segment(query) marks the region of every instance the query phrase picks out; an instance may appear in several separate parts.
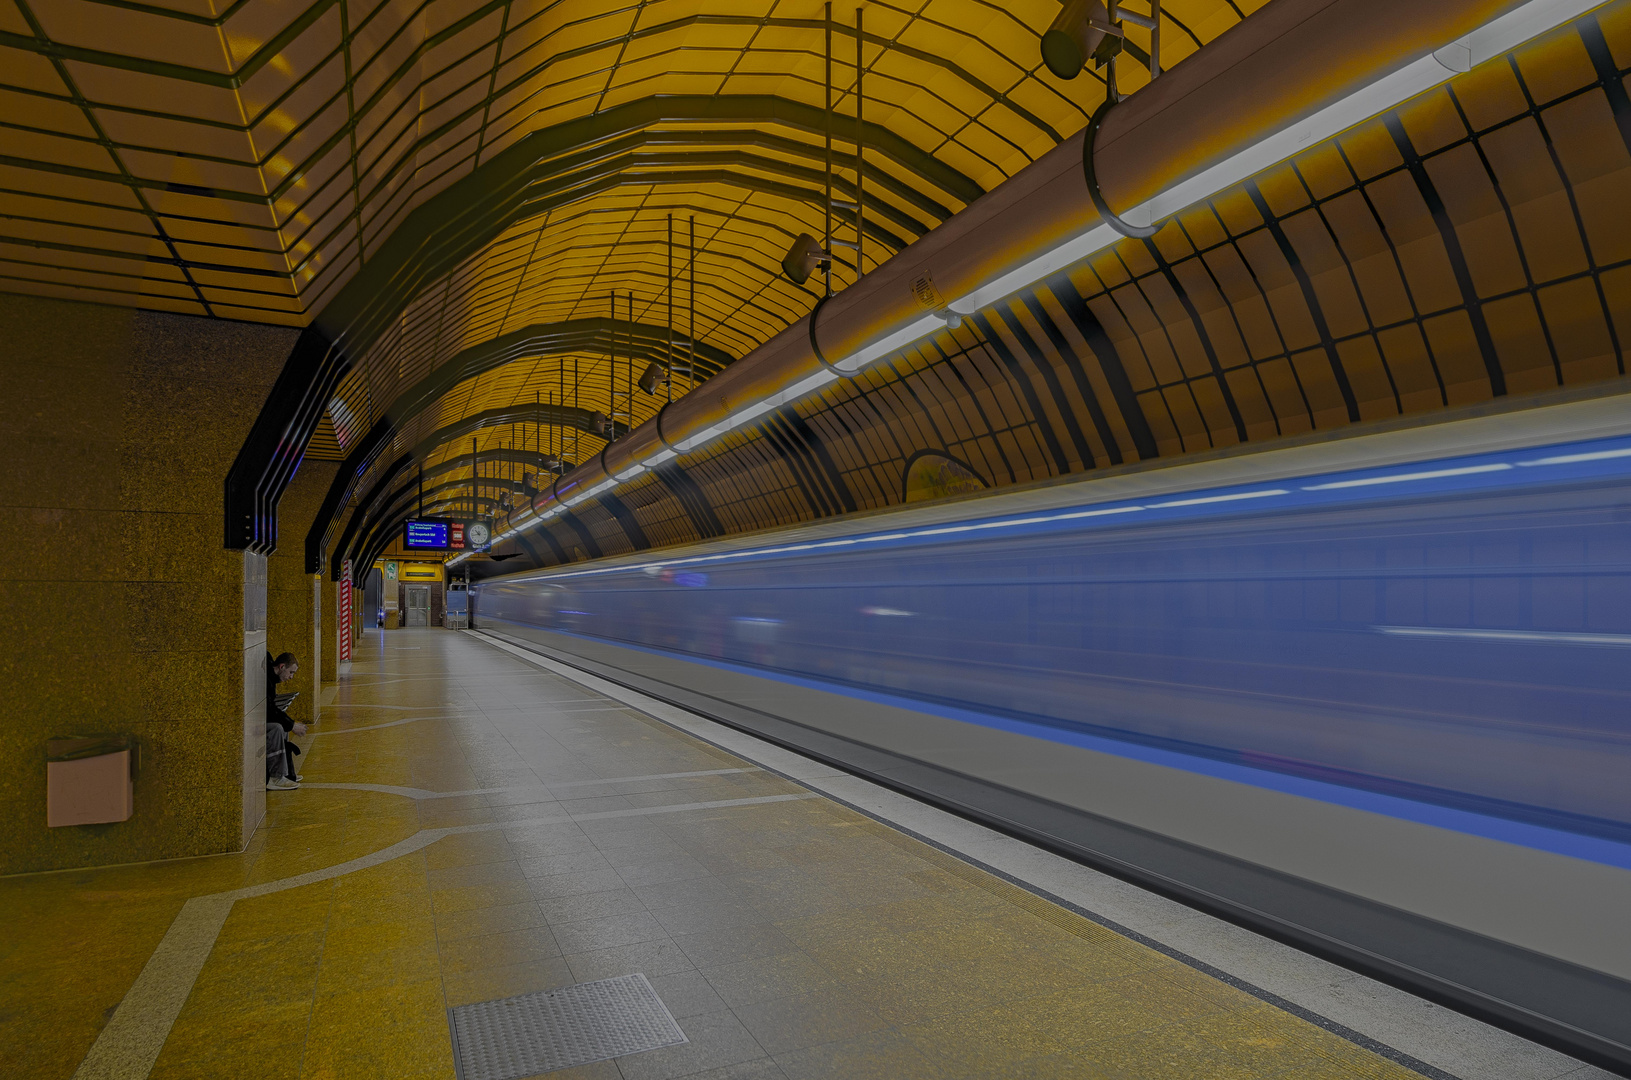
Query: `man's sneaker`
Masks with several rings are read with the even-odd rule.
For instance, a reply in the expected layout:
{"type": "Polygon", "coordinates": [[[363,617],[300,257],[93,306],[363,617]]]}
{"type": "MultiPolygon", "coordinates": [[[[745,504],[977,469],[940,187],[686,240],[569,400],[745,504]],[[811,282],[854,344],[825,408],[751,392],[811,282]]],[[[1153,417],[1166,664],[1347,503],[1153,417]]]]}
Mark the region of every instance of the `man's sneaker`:
{"type": "Polygon", "coordinates": [[[295,782],[290,780],[285,777],[274,777],[268,779],[266,783],[266,790],[270,791],[275,790],[290,790],[297,789],[299,785],[295,782]]]}
{"type": "Polygon", "coordinates": [[[296,783],[303,781],[303,774],[297,774],[293,778],[296,783]]]}

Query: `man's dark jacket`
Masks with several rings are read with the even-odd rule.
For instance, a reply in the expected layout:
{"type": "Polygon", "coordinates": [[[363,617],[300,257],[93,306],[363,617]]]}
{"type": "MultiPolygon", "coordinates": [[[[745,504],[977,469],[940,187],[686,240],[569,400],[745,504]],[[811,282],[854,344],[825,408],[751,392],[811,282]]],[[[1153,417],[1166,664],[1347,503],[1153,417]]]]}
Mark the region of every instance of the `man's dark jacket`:
{"type": "Polygon", "coordinates": [[[278,724],[287,732],[291,731],[294,723],[284,710],[278,707],[275,702],[277,691],[278,679],[275,668],[274,657],[268,651],[267,658],[267,689],[266,693],[268,722],[274,722],[278,724]]]}

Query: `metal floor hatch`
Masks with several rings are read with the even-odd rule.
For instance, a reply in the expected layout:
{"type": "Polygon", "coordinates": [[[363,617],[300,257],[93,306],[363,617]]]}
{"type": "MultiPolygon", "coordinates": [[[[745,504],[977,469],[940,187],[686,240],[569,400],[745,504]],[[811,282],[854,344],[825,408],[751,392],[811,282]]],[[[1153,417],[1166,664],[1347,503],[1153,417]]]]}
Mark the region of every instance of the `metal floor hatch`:
{"type": "Polygon", "coordinates": [[[686,1037],[643,974],[636,974],[451,1008],[449,1015],[458,1080],[510,1080],[688,1042],[686,1037]]]}

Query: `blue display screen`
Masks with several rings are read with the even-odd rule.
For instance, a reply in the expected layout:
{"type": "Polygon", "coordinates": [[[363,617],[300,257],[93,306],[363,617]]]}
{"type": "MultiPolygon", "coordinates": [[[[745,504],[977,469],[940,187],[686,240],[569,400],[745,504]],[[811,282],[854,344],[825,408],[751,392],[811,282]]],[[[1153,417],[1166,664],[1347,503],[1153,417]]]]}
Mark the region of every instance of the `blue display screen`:
{"type": "Polygon", "coordinates": [[[449,523],[441,520],[409,520],[405,524],[403,545],[405,549],[416,550],[446,550],[449,546],[449,523]]]}

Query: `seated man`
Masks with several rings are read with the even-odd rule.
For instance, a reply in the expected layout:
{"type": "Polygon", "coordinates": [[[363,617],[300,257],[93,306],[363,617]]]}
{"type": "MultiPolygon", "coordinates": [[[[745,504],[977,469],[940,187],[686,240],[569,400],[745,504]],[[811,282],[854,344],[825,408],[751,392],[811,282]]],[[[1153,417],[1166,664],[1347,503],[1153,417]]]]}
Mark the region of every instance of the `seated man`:
{"type": "Polygon", "coordinates": [[[277,684],[293,677],[298,672],[298,663],[292,653],[286,652],[274,658],[268,653],[267,664],[267,790],[284,790],[296,788],[301,777],[295,770],[294,756],[300,754],[300,748],[288,739],[289,734],[305,735],[308,730],[306,724],[293,721],[282,708],[295,695],[282,695],[277,692],[277,684]]]}

